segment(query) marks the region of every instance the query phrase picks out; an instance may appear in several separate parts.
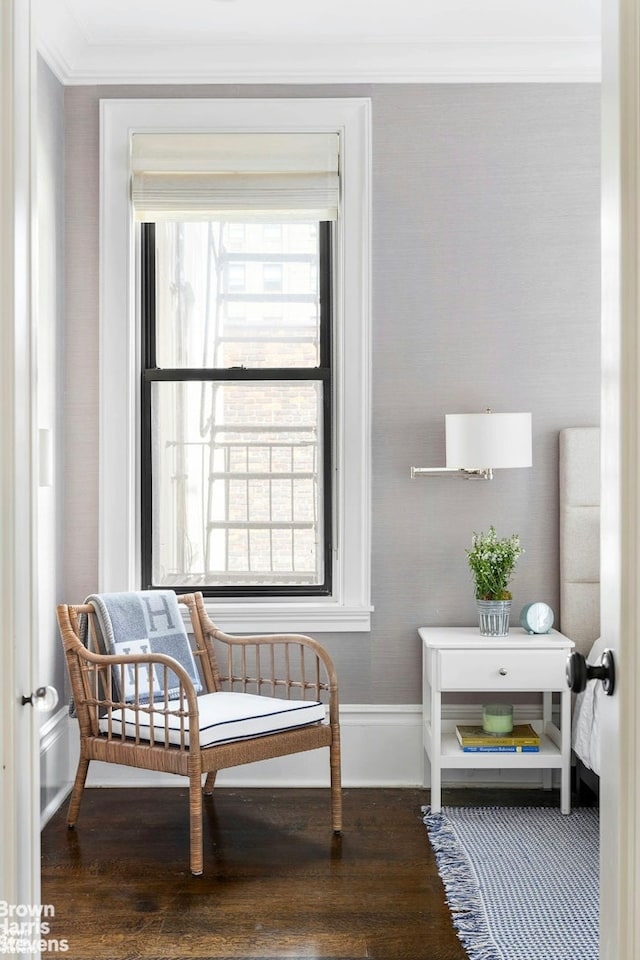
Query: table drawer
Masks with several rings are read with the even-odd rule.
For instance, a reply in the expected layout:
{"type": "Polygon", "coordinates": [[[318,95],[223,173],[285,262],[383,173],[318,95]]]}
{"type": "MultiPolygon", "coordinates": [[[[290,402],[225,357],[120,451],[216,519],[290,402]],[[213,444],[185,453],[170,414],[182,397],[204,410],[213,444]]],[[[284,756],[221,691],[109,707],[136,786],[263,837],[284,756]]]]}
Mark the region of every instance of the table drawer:
{"type": "Polygon", "coordinates": [[[567,655],[567,649],[549,650],[499,650],[485,649],[474,651],[468,650],[438,650],[438,685],[441,690],[488,690],[497,691],[503,688],[507,691],[526,690],[563,690],[567,687],[565,671],[567,655]]]}

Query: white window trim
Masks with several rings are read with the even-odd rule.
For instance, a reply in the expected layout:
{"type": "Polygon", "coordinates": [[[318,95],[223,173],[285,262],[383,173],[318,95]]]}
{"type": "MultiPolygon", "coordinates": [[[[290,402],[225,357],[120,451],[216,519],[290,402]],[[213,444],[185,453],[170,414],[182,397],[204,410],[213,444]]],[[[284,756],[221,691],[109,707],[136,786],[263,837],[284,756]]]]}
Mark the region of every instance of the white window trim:
{"type": "Polygon", "coordinates": [[[341,209],[336,247],[335,320],[335,379],[336,383],[335,452],[336,489],[332,596],[324,598],[245,598],[242,602],[210,599],[206,603],[215,622],[228,631],[365,631],[370,629],[370,476],[371,472],[370,389],[371,350],[370,345],[370,101],[366,99],[320,99],[101,100],[100,207],[100,270],[99,587],[101,591],[132,590],[139,586],[139,454],[137,436],[139,417],[139,357],[136,330],[140,324],[135,281],[137,270],[135,234],[130,198],[130,138],[134,132],[269,131],[292,132],[337,131],[341,139],[341,209]]]}

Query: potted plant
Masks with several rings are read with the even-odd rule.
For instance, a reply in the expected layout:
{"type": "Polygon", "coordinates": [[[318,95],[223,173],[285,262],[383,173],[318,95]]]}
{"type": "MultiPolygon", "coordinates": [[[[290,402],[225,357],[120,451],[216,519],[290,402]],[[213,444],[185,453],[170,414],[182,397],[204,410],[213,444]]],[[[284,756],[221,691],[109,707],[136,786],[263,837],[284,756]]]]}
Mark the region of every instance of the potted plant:
{"type": "Polygon", "coordinates": [[[495,527],[491,525],[488,533],[473,534],[471,549],[466,551],[469,565],[473,576],[480,623],[480,634],[488,636],[507,636],[509,629],[509,620],[512,595],[508,588],[511,581],[518,558],[523,552],[517,533],[502,539],[497,538],[495,527]]]}

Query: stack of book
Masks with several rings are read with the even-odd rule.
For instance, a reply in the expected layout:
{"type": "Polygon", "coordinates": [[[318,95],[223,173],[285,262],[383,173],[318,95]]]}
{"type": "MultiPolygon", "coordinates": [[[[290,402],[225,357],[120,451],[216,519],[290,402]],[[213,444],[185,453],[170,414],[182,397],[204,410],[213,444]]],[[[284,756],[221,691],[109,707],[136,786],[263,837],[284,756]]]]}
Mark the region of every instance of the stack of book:
{"type": "Polygon", "coordinates": [[[482,726],[464,725],[456,725],[456,734],[462,750],[466,752],[492,752],[515,753],[538,752],[540,748],[540,738],[533,727],[529,724],[518,724],[513,726],[512,732],[507,735],[499,735],[489,734],[484,731],[482,726]]]}

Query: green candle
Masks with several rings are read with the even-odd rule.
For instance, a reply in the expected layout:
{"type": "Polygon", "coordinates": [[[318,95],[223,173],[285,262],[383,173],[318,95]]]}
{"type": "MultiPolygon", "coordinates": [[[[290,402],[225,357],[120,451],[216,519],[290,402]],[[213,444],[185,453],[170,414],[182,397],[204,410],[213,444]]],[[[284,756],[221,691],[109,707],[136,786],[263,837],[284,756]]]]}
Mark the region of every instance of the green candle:
{"type": "Polygon", "coordinates": [[[512,732],[513,726],[513,706],[510,704],[490,704],[483,706],[483,729],[487,734],[502,735],[508,735],[512,732]]]}

